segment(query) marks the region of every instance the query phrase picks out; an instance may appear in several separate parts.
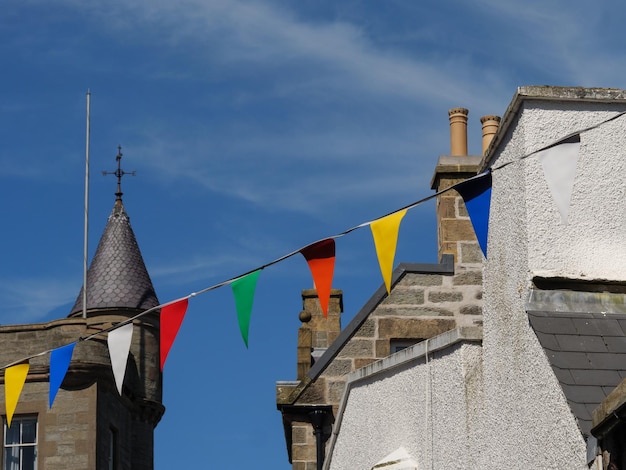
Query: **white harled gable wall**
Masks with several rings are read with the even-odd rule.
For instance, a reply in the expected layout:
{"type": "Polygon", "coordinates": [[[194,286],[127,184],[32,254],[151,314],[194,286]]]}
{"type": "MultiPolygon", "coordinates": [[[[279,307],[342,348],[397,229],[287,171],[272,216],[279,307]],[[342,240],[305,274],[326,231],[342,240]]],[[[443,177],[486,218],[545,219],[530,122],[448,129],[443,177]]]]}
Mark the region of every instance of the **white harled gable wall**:
{"type": "Polygon", "coordinates": [[[525,307],[531,281],[534,275],[589,279],[626,280],[626,214],[625,210],[626,140],[626,116],[582,134],[578,166],[568,224],[563,225],[545,180],[541,164],[536,157],[521,158],[574,132],[594,125],[626,109],[624,101],[616,104],[527,100],[523,104],[496,151],[492,166],[515,162],[494,172],[489,233],[488,259],[484,269],[484,381],[486,405],[484,448],[481,452],[484,468],[586,468],[585,443],[545,355],[528,323],[525,307]]]}
{"type": "Polygon", "coordinates": [[[480,468],[476,459],[468,458],[468,450],[477,446],[477,419],[482,401],[482,390],[480,384],[480,361],[481,349],[478,344],[457,344],[442,352],[429,353],[428,363],[423,355],[401,366],[389,369],[355,382],[349,390],[349,397],[342,415],[339,432],[331,450],[332,454],[326,468],[338,470],[369,469],[386,456],[402,447],[417,464],[418,469],[438,468],[447,469],[480,468]]]}

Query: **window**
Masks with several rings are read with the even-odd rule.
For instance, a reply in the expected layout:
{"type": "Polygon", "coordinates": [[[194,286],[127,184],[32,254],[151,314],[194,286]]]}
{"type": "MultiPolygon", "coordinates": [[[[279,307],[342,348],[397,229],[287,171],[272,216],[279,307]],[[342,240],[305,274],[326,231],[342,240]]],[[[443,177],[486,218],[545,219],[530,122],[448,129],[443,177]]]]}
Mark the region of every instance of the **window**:
{"type": "Polygon", "coordinates": [[[3,470],[35,470],[37,466],[37,418],[34,416],[28,416],[18,417],[14,416],[10,427],[7,427],[6,418],[4,423],[3,464],[3,470]]]}
{"type": "Polygon", "coordinates": [[[109,431],[109,444],[108,467],[109,470],[117,470],[118,466],[117,464],[118,458],[118,433],[116,429],[110,426],[109,431]]]}
{"type": "Polygon", "coordinates": [[[394,354],[422,341],[422,339],[390,339],[390,354],[394,354]]]}

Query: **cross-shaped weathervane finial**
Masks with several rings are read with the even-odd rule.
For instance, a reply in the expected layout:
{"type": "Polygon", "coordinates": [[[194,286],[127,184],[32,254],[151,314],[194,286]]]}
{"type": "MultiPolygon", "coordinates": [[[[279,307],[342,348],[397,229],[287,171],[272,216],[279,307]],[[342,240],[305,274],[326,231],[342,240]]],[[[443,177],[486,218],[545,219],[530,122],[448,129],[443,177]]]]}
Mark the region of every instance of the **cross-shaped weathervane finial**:
{"type": "Polygon", "coordinates": [[[130,172],[126,172],[121,169],[121,159],[122,157],[121,146],[118,146],[118,153],[116,157],[117,165],[117,170],[113,172],[101,171],[104,176],[111,174],[117,176],[117,184],[116,201],[122,201],[121,180],[124,175],[129,174],[135,176],[136,172],[134,171],[130,172]]]}

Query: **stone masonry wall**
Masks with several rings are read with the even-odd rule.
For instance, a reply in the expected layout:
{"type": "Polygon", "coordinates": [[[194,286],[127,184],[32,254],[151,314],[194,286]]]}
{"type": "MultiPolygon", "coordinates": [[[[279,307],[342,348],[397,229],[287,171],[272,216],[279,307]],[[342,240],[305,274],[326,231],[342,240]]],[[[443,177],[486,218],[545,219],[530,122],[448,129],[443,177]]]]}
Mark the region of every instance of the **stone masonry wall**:
{"type": "MultiPolygon", "coordinates": [[[[437,212],[440,223],[438,229],[439,251],[440,256],[446,253],[453,254],[459,263],[482,263],[482,255],[479,244],[475,238],[473,227],[463,200],[461,196],[455,190],[451,190],[438,197],[437,201],[437,212]]],[[[446,180],[446,188],[461,181],[463,179],[446,180]]]]}
{"type": "Polygon", "coordinates": [[[316,350],[323,350],[329,347],[339,336],[341,329],[340,316],[343,310],[342,299],[342,291],[335,289],[331,290],[331,295],[328,306],[327,317],[324,317],[315,288],[302,291],[303,310],[300,314],[301,326],[298,332],[298,341],[297,376],[298,380],[302,380],[312,365],[312,353],[316,350]]]}
{"type": "MultiPolygon", "coordinates": [[[[455,258],[455,263],[466,264],[482,264],[482,254],[474,233],[473,227],[462,198],[455,190],[449,190],[438,196],[436,206],[438,238],[438,250],[439,258],[444,254],[453,254],[455,258]]],[[[477,156],[441,156],[438,161],[431,184],[431,188],[439,192],[447,189],[477,174],[479,170],[481,157],[477,156]]]]}
{"type": "Polygon", "coordinates": [[[316,440],[310,423],[304,422],[298,422],[294,421],[292,424],[292,470],[317,470],[316,459],[316,440]]]}
{"type": "MultiPolygon", "coordinates": [[[[96,468],[95,453],[96,431],[95,413],[96,403],[96,384],[82,390],[71,391],[59,390],[52,409],[48,409],[49,384],[45,382],[34,382],[25,385],[14,415],[37,415],[38,421],[38,468],[49,470],[88,470],[96,468]]],[[[0,395],[4,398],[4,383],[0,387],[0,395]]],[[[5,428],[1,426],[0,434],[5,428]]],[[[0,453],[0,459],[4,457],[0,453]]]]}

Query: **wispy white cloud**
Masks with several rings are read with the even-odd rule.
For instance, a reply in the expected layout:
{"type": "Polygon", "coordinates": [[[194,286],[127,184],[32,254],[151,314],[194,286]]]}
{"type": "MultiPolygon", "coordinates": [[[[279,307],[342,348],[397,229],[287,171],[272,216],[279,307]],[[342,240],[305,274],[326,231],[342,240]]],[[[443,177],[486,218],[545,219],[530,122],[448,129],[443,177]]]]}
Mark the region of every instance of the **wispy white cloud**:
{"type": "MultiPolygon", "coordinates": [[[[298,194],[309,200],[318,195],[302,193],[303,188],[315,190],[329,197],[359,197],[375,175],[378,191],[393,190],[400,185],[384,185],[385,176],[380,177],[376,160],[384,157],[391,172],[407,165],[397,162],[395,167],[389,163],[408,154],[408,129],[417,123],[408,121],[418,108],[425,112],[436,107],[445,116],[445,106],[471,106],[480,100],[483,107],[488,107],[488,102],[501,102],[492,87],[504,84],[480,79],[480,66],[469,61],[463,62],[464,74],[455,73],[459,63],[447,58],[412,55],[376,45],[363,27],[346,19],[308,20],[298,16],[297,12],[269,2],[213,1],[188,0],[177,2],[136,0],[104,2],[81,2],[68,0],[58,3],[83,14],[86,22],[116,43],[127,42],[148,47],[169,58],[177,56],[184,66],[174,70],[168,61],[147,71],[138,60],[137,67],[119,73],[140,75],[150,81],[150,73],[167,74],[183,81],[191,79],[205,81],[209,88],[219,74],[235,79],[252,78],[249,83],[229,92],[230,108],[261,101],[268,111],[277,106],[290,116],[283,118],[287,125],[283,133],[263,127],[260,122],[244,124],[234,117],[223,117],[227,124],[202,138],[207,126],[171,115],[154,117],[149,121],[123,124],[147,139],[142,144],[150,158],[145,162],[166,176],[191,177],[212,191],[229,192],[234,196],[253,201],[293,201],[298,194]],[[294,162],[314,162],[313,167],[323,161],[352,166],[340,185],[313,181],[314,172],[286,186],[280,177],[282,169],[292,169],[294,162]],[[325,115],[328,122],[293,123],[308,110],[297,110],[312,103],[325,103],[307,112],[325,115]],[[377,129],[368,122],[373,114],[389,112],[389,122],[385,128],[377,129]],[[264,165],[270,176],[262,182],[253,180],[264,165]],[[224,155],[237,165],[230,168],[222,164],[224,155]],[[171,155],[177,155],[177,169],[171,169],[171,155]],[[164,149],[168,149],[167,164],[159,156],[164,149]],[[245,171],[257,171],[243,177],[245,171]],[[222,158],[212,158],[218,151],[222,158]],[[270,186],[281,183],[280,189],[270,186]]],[[[417,152],[433,155],[446,151],[428,145],[423,134],[417,152]]],[[[97,56],[86,60],[97,65],[97,56]]],[[[445,117],[441,128],[445,134],[445,117]]],[[[76,47],[76,40],[67,47],[76,47]]]]}
{"type": "Polygon", "coordinates": [[[177,181],[191,182],[210,191],[262,205],[302,212],[317,213],[332,205],[342,204],[346,208],[357,201],[361,204],[368,200],[383,200],[391,196],[409,198],[414,197],[416,186],[426,188],[437,155],[447,149],[434,150],[439,144],[429,141],[433,138],[447,139],[447,127],[443,115],[441,135],[424,136],[424,140],[392,138],[382,135],[368,139],[361,135],[311,135],[286,136],[282,141],[276,136],[249,136],[243,147],[233,140],[232,148],[216,149],[211,140],[197,139],[192,145],[187,141],[177,141],[175,136],[154,135],[154,140],[144,147],[133,149],[134,153],[142,156],[143,162],[157,168],[170,185],[177,181]],[[272,151],[279,151],[281,155],[272,155],[272,151]]]}
{"type": "Polygon", "coordinates": [[[63,280],[47,278],[11,278],[0,281],[0,300],[2,304],[2,311],[0,315],[0,324],[21,324],[42,321],[48,318],[53,311],[64,305],[75,301],[78,292],[76,280],[63,280]]]}
{"type": "MultiPolygon", "coordinates": [[[[256,259],[252,256],[241,256],[241,253],[223,254],[212,253],[204,256],[196,255],[164,264],[161,262],[150,268],[151,277],[157,282],[161,279],[167,279],[168,283],[182,285],[191,283],[197,281],[206,281],[212,279],[217,283],[227,279],[217,279],[216,276],[222,276],[229,270],[240,268],[244,266],[260,264],[260,260],[256,259]]],[[[237,275],[237,272],[232,272],[231,275],[237,275]]]]}
{"type": "MultiPolygon", "coordinates": [[[[312,87],[322,87],[326,92],[365,93],[431,103],[454,100],[472,103],[477,95],[489,96],[477,75],[481,69],[479,64],[467,64],[473,67],[461,75],[453,73],[458,65],[450,58],[432,57],[403,54],[376,46],[361,26],[349,22],[346,18],[312,21],[297,17],[297,12],[268,2],[244,2],[236,0],[186,0],[178,2],[136,0],[88,3],[67,0],[61,4],[83,12],[86,21],[99,28],[101,34],[109,34],[114,41],[132,40],[133,44],[160,48],[162,54],[175,54],[186,58],[186,73],[193,74],[203,69],[210,79],[218,74],[211,68],[219,68],[219,73],[237,76],[237,70],[247,74],[254,70],[259,80],[267,70],[287,70],[312,87]]],[[[279,79],[275,93],[289,93],[289,75],[284,79],[279,79]]],[[[162,70],[175,76],[183,72],[162,70]]],[[[137,72],[146,74],[139,64],[137,72]]],[[[128,69],[127,74],[138,73],[128,69]]]]}
{"type": "MultiPolygon", "coordinates": [[[[122,73],[140,75],[147,81],[167,76],[184,87],[187,80],[204,82],[207,92],[197,100],[208,101],[214,82],[241,81],[241,86],[229,89],[220,106],[241,110],[243,117],[214,115],[220,124],[211,130],[209,124],[167,113],[127,125],[138,136],[135,143],[145,158],[144,163],[168,179],[182,178],[210,190],[260,204],[277,203],[289,208],[304,207],[302,202],[367,197],[372,186],[381,194],[399,191],[413,182],[414,174],[431,170],[433,157],[448,150],[440,145],[446,140],[445,118],[440,120],[442,132],[434,136],[420,134],[420,141],[409,138],[409,128],[416,125],[414,116],[431,114],[435,108],[444,117],[446,107],[461,105],[490,114],[502,112],[516,85],[520,69],[546,70],[544,76],[588,84],[596,77],[610,74],[579,63],[597,46],[598,13],[584,14],[582,3],[544,2],[521,8],[514,2],[482,0],[471,6],[457,2],[458,15],[474,16],[483,25],[494,25],[463,36],[470,42],[426,53],[390,47],[348,14],[313,20],[299,16],[298,7],[269,2],[245,2],[234,0],[185,0],[174,3],[163,0],[137,0],[102,2],[67,0],[58,3],[81,14],[101,35],[118,44],[129,43],[134,47],[160,51],[157,56],[122,73]],[[259,102],[269,115],[275,108],[286,114],[283,132],[246,119],[247,106],[259,102]],[[390,116],[388,125],[375,134],[367,117],[381,110],[390,116]],[[318,179],[315,167],[334,164],[339,174],[318,179]],[[303,115],[308,112],[326,116],[329,122],[307,122],[303,115]],[[414,144],[414,154],[431,157],[425,164],[407,159],[414,144]],[[310,170],[293,178],[293,168],[310,164],[310,170]],[[172,67],[171,57],[176,57],[180,67],[172,67]],[[490,46],[479,54],[477,46],[490,46]],[[388,172],[378,163],[384,158],[388,172]],[[402,108],[398,115],[388,111],[402,108]]],[[[429,47],[439,38],[426,20],[415,25],[417,43],[429,47]]],[[[592,64],[607,58],[600,52],[590,59],[592,64]]],[[[607,65],[613,73],[626,66],[607,65]]],[[[396,6],[400,14],[412,7],[396,6]]],[[[211,107],[212,102],[197,105],[211,107]]]]}
{"type": "Polygon", "coordinates": [[[611,31],[610,23],[619,18],[624,19],[625,13],[621,2],[610,0],[604,3],[598,8],[589,8],[589,3],[582,1],[535,1],[527,2],[522,6],[516,2],[492,0],[480,0],[473,4],[490,16],[495,29],[502,29],[501,41],[493,43],[493,48],[518,70],[527,67],[535,73],[542,71],[545,77],[554,81],[550,83],[522,83],[535,85],[616,86],[615,77],[626,72],[626,66],[623,59],[626,54],[622,49],[614,47],[620,41],[618,29],[611,31]]]}

